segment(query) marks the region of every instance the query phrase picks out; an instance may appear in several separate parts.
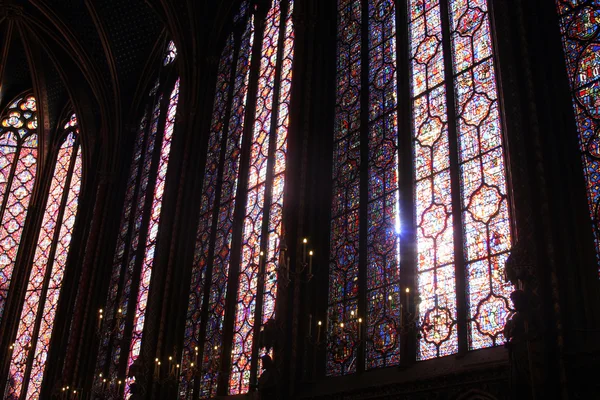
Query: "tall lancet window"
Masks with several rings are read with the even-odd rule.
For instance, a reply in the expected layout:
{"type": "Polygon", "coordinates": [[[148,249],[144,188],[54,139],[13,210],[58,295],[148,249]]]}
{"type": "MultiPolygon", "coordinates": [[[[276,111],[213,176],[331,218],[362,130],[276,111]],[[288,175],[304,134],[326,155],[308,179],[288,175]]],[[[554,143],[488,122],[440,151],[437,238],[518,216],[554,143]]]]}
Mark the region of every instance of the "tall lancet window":
{"type": "Polygon", "coordinates": [[[577,126],[579,133],[579,141],[587,187],[590,214],[593,224],[597,252],[600,260],[600,108],[600,2],[593,0],[556,0],[560,21],[563,44],[571,87],[577,126]]]}
{"type": "Polygon", "coordinates": [[[255,21],[256,15],[245,0],[234,19],[235,33],[227,38],[220,60],[200,208],[200,215],[183,350],[183,368],[189,374],[183,374],[180,385],[180,396],[187,399],[213,397],[218,394],[240,394],[248,391],[251,379],[256,376],[260,351],[256,336],[261,326],[275,316],[278,280],[276,266],[280,251],[284,186],[285,182],[287,142],[294,34],[292,21],[293,1],[274,0],[263,25],[255,21]],[[226,297],[230,285],[238,289],[236,297],[226,297]],[[235,305],[235,315],[226,315],[227,304],[235,305]],[[255,46],[260,46],[259,58],[251,59],[255,46]],[[240,224],[234,214],[235,209],[243,211],[240,224]],[[256,98],[247,98],[251,86],[256,90],[256,98]],[[228,324],[234,330],[226,331],[226,317],[234,319],[228,324]],[[241,154],[249,150],[249,160],[242,161],[241,154]],[[223,350],[232,346],[228,354],[223,350]]]}
{"type": "Polygon", "coordinates": [[[18,252],[36,176],[38,149],[36,101],[32,94],[26,94],[20,96],[11,103],[2,115],[0,130],[0,275],[0,322],[2,318],[18,252]]]}
{"type": "Polygon", "coordinates": [[[487,0],[408,0],[402,3],[385,0],[338,0],[338,72],[336,122],[334,136],[334,162],[328,333],[327,374],[338,375],[399,363],[398,335],[411,323],[417,326],[417,360],[424,360],[455,353],[503,344],[503,327],[509,313],[509,294],[512,289],[504,280],[504,265],[512,244],[505,156],[498,98],[498,90],[487,0]],[[396,70],[409,74],[411,115],[402,117],[411,123],[399,128],[395,110],[397,97],[396,70]],[[401,194],[413,200],[413,210],[403,213],[398,204],[397,175],[413,176],[410,192],[401,194]],[[403,267],[414,268],[415,280],[399,290],[399,275],[403,267]],[[405,20],[408,24],[408,44],[395,31],[395,21],[405,20]],[[407,49],[408,65],[396,66],[396,47],[407,49]],[[409,149],[398,147],[398,134],[411,134],[412,144],[409,149]],[[400,171],[399,157],[411,157],[411,171],[400,171]],[[400,244],[406,231],[414,231],[416,242],[400,244]],[[400,254],[402,249],[416,248],[416,258],[410,253],[400,254]],[[400,215],[413,215],[413,220],[400,221],[400,215]],[[413,321],[413,305],[417,313],[413,321]]]}
{"type": "Polygon", "coordinates": [[[42,224],[39,234],[29,277],[15,341],[11,348],[12,352],[8,380],[4,398],[9,399],[21,398],[32,399],[39,399],[57,309],[68,257],[70,245],[77,214],[79,197],[82,183],[83,163],[81,147],[79,141],[79,130],[75,113],[71,115],[64,125],[61,141],[53,171],[48,197],[45,204],[42,224]]]}
{"type": "Polygon", "coordinates": [[[512,243],[507,189],[505,156],[498,100],[498,92],[487,0],[450,0],[425,3],[419,0],[410,0],[410,34],[415,183],[415,200],[417,231],[417,283],[421,301],[419,308],[422,338],[419,342],[418,359],[427,359],[458,352],[458,335],[466,328],[468,349],[477,349],[503,344],[503,326],[508,315],[509,297],[512,287],[504,281],[504,266],[512,243]],[[458,325],[458,313],[466,313],[467,327],[458,325]],[[464,297],[466,310],[457,309],[458,296],[464,297]],[[457,278],[464,282],[465,293],[457,293],[457,278]],[[449,22],[447,32],[442,21],[447,18],[449,22]],[[449,110],[456,116],[451,121],[449,110]],[[449,40],[450,46],[442,45],[449,40]]]}
{"type": "Polygon", "coordinates": [[[397,85],[396,70],[396,15],[394,2],[390,0],[377,1],[341,0],[338,4],[337,97],[334,138],[333,194],[330,248],[330,289],[329,293],[327,370],[329,375],[341,375],[356,372],[359,342],[366,335],[366,368],[394,365],[399,362],[399,336],[396,329],[399,317],[399,277],[400,269],[399,236],[400,223],[397,173],[398,167],[397,85]]]}
{"type": "Polygon", "coordinates": [[[101,338],[96,368],[94,390],[109,399],[126,398],[130,396],[129,387],[132,382],[127,378],[130,368],[140,355],[149,292],[152,279],[154,260],[159,231],[162,206],[179,98],[179,79],[169,79],[176,72],[172,69],[178,52],[172,42],[168,45],[162,65],[170,70],[161,75],[165,80],[157,80],[146,99],[147,106],[139,123],[130,166],[124,205],[110,280],[108,297],[104,308],[100,311],[102,315],[101,338]]]}

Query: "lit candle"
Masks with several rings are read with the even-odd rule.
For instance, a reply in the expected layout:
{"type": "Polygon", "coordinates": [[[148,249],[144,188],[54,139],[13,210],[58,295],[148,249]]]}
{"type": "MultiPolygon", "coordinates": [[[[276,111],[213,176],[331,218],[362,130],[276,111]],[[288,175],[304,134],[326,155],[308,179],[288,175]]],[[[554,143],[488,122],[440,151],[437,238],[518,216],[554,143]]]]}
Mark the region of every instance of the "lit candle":
{"type": "Polygon", "coordinates": [[[393,296],[391,294],[388,296],[389,306],[391,308],[395,307],[394,306],[393,300],[393,296]]]}
{"type": "Polygon", "coordinates": [[[408,287],[405,289],[406,297],[406,302],[407,310],[410,306],[410,297],[409,299],[410,293],[410,289],[408,287]]]}
{"type": "Polygon", "coordinates": [[[358,318],[358,340],[361,341],[362,335],[362,318],[358,318]]]}
{"type": "Polygon", "coordinates": [[[309,314],[309,323],[308,332],[308,336],[311,337],[312,333],[312,314],[309,314]]]}
{"type": "Polygon", "coordinates": [[[170,373],[172,369],[172,364],[173,358],[172,356],[169,356],[169,362],[168,369],[170,373]]]}
{"type": "Polygon", "coordinates": [[[103,315],[103,309],[101,309],[99,310],[98,325],[98,330],[100,331],[102,327],[103,315]]]}
{"type": "Polygon", "coordinates": [[[160,372],[159,367],[160,363],[158,358],[156,358],[155,361],[154,375],[155,379],[158,379],[159,377],[160,372]]]}
{"type": "Polygon", "coordinates": [[[117,392],[120,393],[121,389],[122,381],[120,380],[118,380],[117,392]]]}
{"type": "Polygon", "coordinates": [[[308,242],[307,238],[304,238],[303,241],[303,263],[306,263],[306,252],[307,242],[308,242]]]}
{"type": "Polygon", "coordinates": [[[313,256],[313,252],[312,249],[309,253],[309,275],[312,275],[312,268],[313,256]]]}
{"type": "Polygon", "coordinates": [[[317,342],[320,342],[321,329],[322,323],[321,321],[318,321],[318,327],[317,342]]]}

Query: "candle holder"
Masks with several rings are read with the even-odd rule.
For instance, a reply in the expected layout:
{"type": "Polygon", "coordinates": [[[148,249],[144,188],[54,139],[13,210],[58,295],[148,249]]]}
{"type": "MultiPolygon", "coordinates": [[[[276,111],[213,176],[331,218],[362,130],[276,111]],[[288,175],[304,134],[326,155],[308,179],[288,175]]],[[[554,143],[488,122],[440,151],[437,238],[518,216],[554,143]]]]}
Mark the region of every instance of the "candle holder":
{"type": "Polygon", "coordinates": [[[413,331],[419,332],[421,328],[419,321],[419,317],[416,311],[420,302],[420,298],[418,295],[414,296],[414,308],[410,307],[411,303],[410,298],[410,289],[406,288],[404,292],[405,294],[405,303],[400,305],[400,311],[399,320],[397,325],[396,330],[399,335],[407,334],[413,331]],[[411,311],[415,309],[415,312],[411,311]]]}
{"type": "MultiPolygon", "coordinates": [[[[369,337],[365,329],[367,321],[353,309],[349,314],[340,318],[334,317],[329,321],[331,330],[327,328],[327,324],[321,321],[317,321],[317,336],[313,335],[314,329],[312,315],[309,315],[309,328],[305,340],[314,347],[319,347],[326,343],[334,356],[340,358],[345,358],[350,347],[363,345],[367,341],[376,341],[376,338],[369,337]]],[[[400,311],[391,328],[391,333],[395,333],[399,337],[414,332],[419,336],[420,332],[436,328],[437,321],[434,315],[424,316],[422,323],[416,311],[420,302],[420,296],[413,296],[412,303],[410,289],[406,288],[403,292],[405,296],[404,303],[397,298],[395,303],[392,294],[388,298],[388,308],[400,311]],[[414,303],[414,308],[410,306],[414,303]]]]}
{"type": "Polygon", "coordinates": [[[284,287],[288,287],[292,280],[298,281],[304,283],[310,282],[314,276],[312,272],[314,251],[307,249],[308,245],[308,238],[303,238],[301,242],[301,252],[298,258],[297,267],[295,271],[291,271],[290,266],[290,261],[289,252],[284,238],[281,240],[280,249],[280,255],[277,270],[279,281],[284,287]]]}
{"type": "Polygon", "coordinates": [[[97,318],[98,322],[98,328],[95,333],[97,338],[101,341],[105,337],[109,337],[117,333],[120,325],[121,325],[124,319],[124,314],[123,309],[119,308],[115,314],[113,319],[114,323],[110,329],[106,329],[107,317],[104,309],[99,309],[97,318]]]}
{"type": "Polygon", "coordinates": [[[53,390],[52,398],[63,400],[86,400],[89,398],[87,393],[82,388],[69,385],[65,385],[61,386],[57,384],[53,390]]]}

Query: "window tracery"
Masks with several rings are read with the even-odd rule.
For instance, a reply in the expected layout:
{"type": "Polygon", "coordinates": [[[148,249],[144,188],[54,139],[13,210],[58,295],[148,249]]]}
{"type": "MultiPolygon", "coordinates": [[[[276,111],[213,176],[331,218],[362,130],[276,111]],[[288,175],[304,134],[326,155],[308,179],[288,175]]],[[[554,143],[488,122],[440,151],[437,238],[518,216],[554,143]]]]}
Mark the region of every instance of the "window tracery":
{"type": "Polygon", "coordinates": [[[576,121],[583,167],[586,181],[590,216],[593,226],[597,256],[600,261],[600,176],[598,172],[600,168],[600,124],[599,120],[600,112],[600,38],[600,4],[594,0],[556,0],[557,9],[559,15],[563,46],[572,94],[572,98],[576,121]]]}
{"type": "MultiPolygon", "coordinates": [[[[180,82],[178,77],[175,81],[157,79],[148,94],[146,108],[139,123],[135,140],[119,230],[106,303],[102,311],[102,325],[100,335],[100,346],[96,362],[96,371],[93,390],[111,399],[131,397],[129,388],[134,381],[129,377],[129,371],[140,355],[149,294],[151,283],[167,174],[179,98],[180,82]]],[[[170,68],[178,54],[172,40],[168,45],[163,58],[163,68],[170,68]]]]}
{"type": "Polygon", "coordinates": [[[487,0],[409,0],[404,4],[383,0],[339,0],[338,6],[337,102],[334,138],[333,195],[330,248],[330,276],[328,318],[327,375],[345,375],[359,370],[397,364],[400,360],[399,340],[414,297],[400,295],[401,266],[411,265],[413,261],[400,253],[405,227],[416,229],[416,282],[405,289],[410,293],[417,292],[418,360],[424,360],[459,352],[461,334],[466,340],[465,351],[503,344],[503,326],[509,314],[509,297],[512,287],[504,281],[504,266],[512,241],[505,159],[487,0]],[[399,148],[398,103],[396,46],[408,47],[409,65],[398,70],[409,69],[412,150],[399,148]],[[408,174],[400,169],[399,157],[411,157],[413,166],[412,194],[414,221],[401,221],[398,176],[408,174]],[[406,6],[409,37],[407,44],[396,34],[396,13],[406,6]],[[466,315],[466,322],[459,323],[460,312],[466,315]],[[360,325],[366,314],[366,327],[360,325]]]}
{"type": "Polygon", "coordinates": [[[255,23],[256,14],[247,1],[242,1],[239,12],[234,16],[234,23],[239,29],[228,37],[220,61],[200,207],[200,217],[184,339],[183,366],[186,371],[203,371],[200,375],[182,377],[179,389],[181,398],[213,398],[217,393],[240,394],[248,391],[252,374],[258,370],[258,345],[256,337],[259,327],[275,315],[278,282],[276,269],[283,226],[283,197],[285,180],[290,93],[292,74],[294,31],[292,22],[293,0],[275,0],[265,16],[264,28],[257,30],[255,23]],[[236,305],[232,331],[225,330],[227,304],[236,305]],[[243,224],[235,224],[234,211],[240,201],[243,206],[243,224]],[[223,365],[229,365],[227,386],[218,380],[224,372],[223,365]],[[228,284],[237,286],[237,297],[227,298],[228,284]],[[261,46],[260,58],[252,60],[254,46],[261,46]],[[248,121],[247,107],[255,107],[254,120],[248,121]],[[256,97],[249,100],[248,95],[251,85],[256,85],[256,97]],[[244,125],[252,125],[251,135],[244,138],[244,125]],[[244,148],[250,152],[249,160],[243,161],[241,157],[244,148]],[[225,341],[232,341],[231,354],[224,354],[223,349],[229,347],[225,341]],[[251,76],[257,76],[256,81],[251,83],[251,76]]]}
{"type": "Polygon", "coordinates": [[[25,94],[14,100],[4,112],[0,128],[0,198],[1,202],[0,216],[0,321],[3,314],[14,270],[16,260],[33,190],[37,168],[38,147],[37,126],[37,110],[35,97],[31,94],[25,94]]]}
{"type": "Polygon", "coordinates": [[[71,114],[63,128],[63,140],[58,152],[40,231],[31,268],[14,344],[10,347],[11,353],[8,381],[5,391],[4,398],[8,399],[25,397],[29,399],[40,399],[40,393],[59,300],[66,268],[70,245],[77,214],[83,174],[83,159],[78,135],[79,131],[76,114],[71,114]]]}

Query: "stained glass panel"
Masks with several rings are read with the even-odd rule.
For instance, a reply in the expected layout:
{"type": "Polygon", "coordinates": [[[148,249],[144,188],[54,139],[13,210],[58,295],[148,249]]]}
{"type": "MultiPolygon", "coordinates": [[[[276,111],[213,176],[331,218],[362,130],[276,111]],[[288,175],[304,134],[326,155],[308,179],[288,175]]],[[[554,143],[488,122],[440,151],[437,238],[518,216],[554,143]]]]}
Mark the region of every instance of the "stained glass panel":
{"type": "MultiPolygon", "coordinates": [[[[127,376],[129,368],[139,356],[144,325],[146,309],[151,281],[153,265],[163,200],[163,198],[171,150],[171,145],[177,111],[177,107],[179,98],[179,88],[180,80],[178,79],[170,96],[161,148],[156,180],[145,247],[143,262],[134,315],[133,330],[131,334],[131,340],[129,348],[129,355],[127,365],[127,376]]],[[[131,382],[128,379],[125,390],[128,399],[130,395],[128,389],[131,382]]]]}
{"type": "MultiPolygon", "coordinates": [[[[137,200],[132,204],[126,202],[124,212],[130,213],[129,207],[134,206],[134,215],[129,233],[123,230],[119,234],[129,236],[127,259],[123,259],[120,247],[115,255],[112,278],[116,281],[122,280],[119,286],[110,289],[107,307],[107,313],[104,326],[108,334],[105,340],[112,340],[112,355],[108,361],[108,378],[112,389],[118,390],[119,368],[121,358],[122,342],[125,332],[125,324],[131,297],[133,281],[136,265],[138,245],[140,241],[141,231],[147,197],[153,157],[155,151],[162,100],[162,95],[158,95],[152,113],[150,126],[147,135],[143,152],[143,159],[138,159],[137,146],[131,168],[140,168],[137,185],[137,200]],[[117,264],[120,258],[125,265],[117,264]]],[[[145,132],[144,120],[141,127],[137,141],[143,141],[145,132]]],[[[101,371],[107,368],[105,364],[97,364],[101,371]]],[[[103,383],[97,374],[97,383],[101,388],[103,383]]],[[[132,174],[129,179],[135,179],[132,174]]],[[[99,357],[98,362],[102,361],[99,357]]]]}
{"type": "Polygon", "coordinates": [[[399,285],[400,273],[400,226],[398,182],[398,148],[396,54],[396,17],[394,1],[388,0],[369,1],[369,102],[368,183],[369,193],[367,201],[367,320],[366,355],[367,369],[399,364],[400,350],[399,336],[397,332],[399,320],[400,289],[399,285]]]}
{"type": "MultiPolygon", "coordinates": [[[[40,392],[45,369],[47,356],[54,325],[54,320],[61,290],[74,226],[77,214],[83,168],[81,151],[77,151],[75,162],[72,173],[69,191],[64,206],[61,229],[57,238],[54,260],[50,274],[47,292],[42,312],[37,342],[30,374],[29,386],[27,392],[27,399],[37,398],[40,392]]],[[[74,140],[72,134],[67,140],[74,140]]]]}
{"type": "Polygon", "coordinates": [[[398,147],[396,49],[396,9],[393,0],[368,0],[368,10],[362,10],[362,1],[338,1],[338,49],[337,60],[338,88],[336,106],[331,244],[327,371],[328,375],[343,375],[357,371],[357,353],[364,317],[366,324],[366,369],[395,365],[399,362],[400,346],[397,330],[399,321],[400,225],[398,187],[398,147]],[[366,266],[358,266],[361,229],[366,229],[366,266]],[[360,138],[363,134],[360,121],[362,107],[368,112],[366,141],[360,138]],[[360,202],[360,187],[368,187],[368,196],[360,202]],[[367,153],[369,162],[361,167],[360,157],[363,152],[367,153]],[[359,282],[359,270],[366,269],[366,282],[359,282]],[[366,289],[366,299],[359,298],[359,288],[363,284],[366,289]],[[358,309],[365,300],[366,317],[359,315],[358,309]],[[364,82],[361,62],[367,63],[368,73],[364,82]],[[368,104],[360,104],[361,93],[368,93],[368,104]],[[366,210],[367,220],[359,224],[359,214],[366,210]],[[360,170],[367,169],[367,178],[361,180],[360,170]],[[361,31],[365,18],[365,11],[368,31],[361,31]],[[362,48],[365,35],[367,48],[362,48]]]}
{"type": "Polygon", "coordinates": [[[360,94],[362,86],[361,77],[362,36],[361,27],[363,11],[360,0],[339,0],[338,5],[337,85],[337,94],[334,139],[333,182],[333,197],[330,248],[329,283],[328,331],[327,374],[336,376],[355,372],[358,344],[357,325],[354,317],[358,304],[359,249],[360,165],[361,150],[360,137],[360,94]]]}
{"type": "Polygon", "coordinates": [[[600,261],[600,173],[600,105],[600,3],[596,0],[556,0],[559,14],[563,46],[572,94],[583,167],[587,185],[588,204],[594,230],[596,250],[600,261]]]}
{"type": "Polygon", "coordinates": [[[250,157],[247,196],[242,233],[241,260],[236,312],[234,322],[233,343],[229,384],[229,394],[245,393],[249,389],[253,348],[257,346],[254,336],[255,326],[275,317],[275,305],[277,293],[277,265],[282,229],[282,213],[287,151],[287,132],[289,116],[289,102],[292,73],[294,30],[292,22],[293,1],[283,2],[275,0],[266,17],[259,68],[258,89],[253,133],[250,145],[250,157]],[[263,307],[256,311],[259,278],[260,264],[264,263],[263,307]],[[266,222],[267,236],[263,238],[263,226],[266,222]],[[257,313],[261,319],[256,319],[257,313]]]}
{"type": "MultiPolygon", "coordinates": [[[[225,166],[221,160],[222,152],[226,151],[225,159],[230,161],[226,164],[237,170],[239,163],[239,152],[230,153],[228,145],[231,138],[241,139],[240,132],[241,124],[236,125],[231,118],[228,126],[225,121],[231,85],[231,73],[234,66],[234,36],[231,34],[221,54],[209,141],[200,208],[200,219],[197,230],[196,251],[192,275],[184,340],[184,369],[190,372],[182,377],[179,389],[181,398],[193,399],[194,378],[191,371],[200,368],[203,372],[200,382],[200,398],[212,397],[216,395],[220,358],[219,350],[222,345],[222,327],[225,308],[225,299],[227,288],[229,245],[228,237],[231,227],[227,228],[233,216],[234,204],[232,189],[237,182],[237,172],[231,182],[222,177],[225,166]],[[215,205],[221,203],[221,199],[225,199],[230,217],[218,215],[217,223],[217,236],[213,256],[210,252],[210,240],[214,230],[213,223],[215,205]],[[206,333],[201,332],[201,318],[203,311],[203,303],[207,284],[210,289],[206,333]],[[202,344],[202,358],[198,360],[199,348],[202,344]],[[223,179],[219,193],[219,177],[223,179]],[[231,128],[231,137],[227,137],[231,128]],[[194,363],[199,366],[194,368],[194,363]]],[[[233,104],[244,109],[247,84],[245,77],[248,71],[247,61],[240,57],[235,76],[233,104]]],[[[248,54],[248,34],[245,34],[240,50],[241,54],[248,54]]],[[[239,148],[240,143],[233,143],[234,148],[239,148]]]]}
{"type": "Polygon", "coordinates": [[[9,289],[28,210],[37,169],[38,144],[35,129],[37,125],[37,118],[35,97],[28,95],[13,102],[6,111],[0,126],[0,268],[0,321],[1,321],[9,289]]]}
{"type": "Polygon", "coordinates": [[[44,370],[63,278],[76,215],[82,175],[82,161],[74,133],[70,133],[62,145],[59,151],[36,249],[27,288],[16,339],[13,347],[5,398],[19,397],[25,392],[28,399],[39,399],[44,370]],[[29,361],[30,353],[34,349],[32,361],[29,361]],[[28,371],[29,381],[23,382],[28,371]]]}
{"type": "Polygon", "coordinates": [[[263,214],[265,210],[265,191],[271,127],[271,121],[274,99],[274,78],[276,70],[278,41],[280,32],[280,1],[276,0],[266,17],[260,65],[256,111],[251,148],[246,211],[242,233],[242,257],[239,280],[238,301],[235,318],[229,389],[229,394],[238,394],[247,392],[249,388],[250,366],[254,337],[253,333],[255,320],[256,295],[258,288],[258,281],[263,214]]]}
{"type": "Polygon", "coordinates": [[[133,220],[132,215],[132,211],[134,207],[134,198],[144,155],[144,142],[147,125],[147,118],[144,114],[139,126],[134,147],[134,155],[130,168],[126,194],[121,219],[121,224],[117,239],[117,246],[114,258],[109,287],[109,292],[103,316],[100,345],[96,363],[96,378],[94,384],[94,390],[102,390],[102,380],[99,374],[108,372],[105,369],[108,360],[109,344],[111,337],[110,333],[115,323],[115,318],[120,318],[120,314],[117,310],[119,291],[122,286],[122,269],[123,263],[126,258],[127,239],[131,229],[133,220]]]}
{"type": "Polygon", "coordinates": [[[451,186],[446,89],[444,78],[444,56],[442,48],[442,28],[439,2],[433,1],[411,0],[409,4],[410,10],[409,32],[411,64],[413,137],[415,178],[414,187],[417,234],[417,287],[421,300],[418,309],[422,337],[418,346],[418,359],[423,360],[458,352],[454,251],[451,186]]]}
{"type": "Polygon", "coordinates": [[[508,208],[506,172],[495,70],[487,4],[487,0],[451,0],[450,5],[450,15],[453,65],[457,113],[457,133],[459,145],[459,162],[463,219],[464,250],[465,254],[468,300],[469,336],[469,349],[476,349],[504,344],[503,332],[506,321],[509,316],[509,300],[513,287],[505,281],[504,266],[511,244],[511,225],[508,208]]]}
{"type": "Polygon", "coordinates": [[[165,57],[164,58],[163,65],[165,66],[174,62],[177,56],[177,49],[173,41],[171,40],[168,45],[168,46],[165,57]]]}

